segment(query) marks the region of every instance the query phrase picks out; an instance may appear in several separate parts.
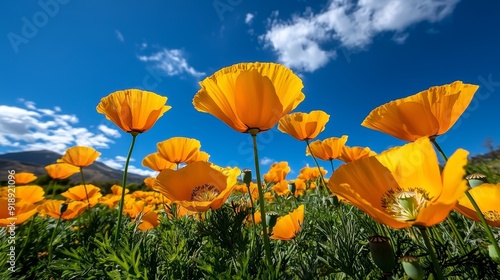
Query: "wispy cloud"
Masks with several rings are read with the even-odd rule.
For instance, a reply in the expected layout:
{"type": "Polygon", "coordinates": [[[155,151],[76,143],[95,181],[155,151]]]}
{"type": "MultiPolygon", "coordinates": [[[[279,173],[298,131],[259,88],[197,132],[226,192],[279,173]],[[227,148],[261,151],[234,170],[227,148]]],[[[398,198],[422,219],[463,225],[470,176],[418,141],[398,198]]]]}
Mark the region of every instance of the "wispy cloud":
{"type": "Polygon", "coordinates": [[[397,35],[392,39],[398,43],[403,43],[409,35],[403,31],[413,25],[425,21],[433,23],[441,20],[451,14],[459,0],[391,0],[369,1],[339,0],[330,0],[326,8],[318,13],[314,13],[309,9],[302,14],[293,15],[290,20],[279,20],[279,12],[274,12],[268,20],[268,31],[259,37],[265,46],[273,50],[278,56],[280,62],[299,71],[312,72],[324,66],[331,60],[337,57],[336,48],[363,49],[367,47],[378,34],[385,32],[393,32],[397,35]]]}
{"type": "Polygon", "coordinates": [[[117,138],[121,137],[121,135],[119,131],[115,129],[109,127],[101,124],[101,125],[98,126],[98,129],[106,135],[112,137],[117,138]]]}
{"type": "Polygon", "coordinates": [[[37,108],[35,102],[22,100],[18,100],[23,102],[23,107],[0,105],[0,146],[6,147],[11,150],[19,151],[47,149],[62,154],[69,147],[77,145],[84,145],[96,148],[109,148],[109,144],[114,142],[104,134],[97,131],[91,131],[86,128],[77,126],[78,118],[74,115],[64,114],[60,113],[60,108],[55,107],[54,110],[43,108],[37,108]]]}
{"type": "Polygon", "coordinates": [[[254,14],[250,13],[247,13],[245,17],[245,22],[247,25],[251,25],[254,18],[254,14]]]}
{"type": "Polygon", "coordinates": [[[115,30],[115,34],[117,38],[120,42],[124,42],[125,40],[123,35],[119,30],[115,30]]]}
{"type": "MultiPolygon", "coordinates": [[[[99,161],[112,168],[119,170],[123,170],[126,161],[126,157],[121,156],[117,156],[111,159],[99,159],[99,161]]],[[[132,164],[129,164],[128,168],[128,172],[135,174],[136,174],[147,177],[156,177],[158,174],[158,172],[139,168],[132,164]]],[[[131,157],[130,162],[134,162],[136,160],[132,158],[131,157]]]]}
{"type": "Polygon", "coordinates": [[[173,49],[161,48],[160,50],[153,53],[149,55],[141,55],[137,57],[141,61],[152,64],[153,67],[163,72],[169,76],[177,76],[186,74],[194,77],[199,78],[206,75],[205,73],[197,70],[193,67],[189,65],[185,56],[185,51],[178,49],[173,49]]]}
{"type": "Polygon", "coordinates": [[[263,157],[262,159],[261,157],[260,164],[263,165],[268,165],[274,162],[275,162],[275,160],[271,158],[267,157],[263,157]]]}

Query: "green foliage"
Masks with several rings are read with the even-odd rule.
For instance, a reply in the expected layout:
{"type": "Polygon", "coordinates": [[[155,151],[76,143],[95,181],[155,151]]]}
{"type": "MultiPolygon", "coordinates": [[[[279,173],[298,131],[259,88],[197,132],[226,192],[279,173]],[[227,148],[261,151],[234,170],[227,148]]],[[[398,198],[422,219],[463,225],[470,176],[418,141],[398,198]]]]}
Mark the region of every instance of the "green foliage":
{"type": "MultiPolygon", "coordinates": [[[[118,211],[99,204],[73,220],[62,221],[56,230],[57,220],[49,217],[35,216],[16,228],[16,252],[18,256],[15,273],[8,272],[8,256],[0,253],[0,279],[107,279],[349,279],[385,279],[383,273],[374,263],[370,255],[368,237],[375,235],[388,236],[398,262],[390,277],[394,279],[407,279],[398,258],[408,255],[417,257],[427,278],[434,270],[427,250],[418,231],[414,228],[399,230],[394,230],[379,224],[353,206],[345,203],[334,205],[328,197],[328,190],[319,187],[301,196],[276,196],[273,203],[268,203],[266,208],[284,216],[301,205],[305,205],[305,216],[301,231],[291,241],[271,240],[271,247],[273,268],[265,266],[261,224],[253,228],[250,214],[255,210],[246,204],[247,195],[233,195],[223,207],[199,215],[179,217],[160,212],[160,226],[145,232],[138,229],[138,223],[127,217],[124,221],[119,242],[113,245],[111,236],[115,229],[118,211]],[[48,257],[49,240],[56,229],[51,262],[48,257]]],[[[429,234],[446,279],[500,279],[500,267],[489,258],[487,238],[481,225],[453,211],[446,221],[429,229],[429,234]],[[452,229],[452,221],[465,243],[461,245],[452,229]]],[[[498,174],[478,164],[468,167],[470,171],[480,171],[492,180],[498,180],[498,174]]],[[[0,231],[0,250],[8,253],[8,231],[4,227],[0,231]]],[[[141,185],[133,185],[128,189],[142,189],[141,185]]],[[[500,231],[495,228],[494,234],[499,239],[500,231]]]]}

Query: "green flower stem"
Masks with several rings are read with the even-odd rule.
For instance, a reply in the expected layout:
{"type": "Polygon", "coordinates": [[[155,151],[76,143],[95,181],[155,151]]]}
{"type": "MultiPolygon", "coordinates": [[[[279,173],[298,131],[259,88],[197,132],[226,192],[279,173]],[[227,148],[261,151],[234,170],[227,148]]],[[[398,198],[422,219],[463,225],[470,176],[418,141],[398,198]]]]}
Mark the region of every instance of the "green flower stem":
{"type": "Polygon", "coordinates": [[[255,222],[254,211],[255,207],[254,209],[254,204],[251,191],[250,186],[250,184],[246,184],[248,191],[249,197],[251,204],[252,212],[251,212],[253,224],[253,228],[254,227],[256,226],[255,222]]]}
{"type": "Polygon", "coordinates": [[[21,250],[17,256],[15,261],[17,262],[22,254],[25,248],[30,237],[30,232],[31,234],[32,227],[34,223],[34,220],[37,215],[37,213],[35,213],[35,215],[30,219],[29,223],[30,223],[28,231],[28,233],[24,242],[21,248],[21,250]]]}
{"type": "Polygon", "coordinates": [[[418,227],[421,233],[430,256],[434,267],[436,278],[440,280],[444,280],[445,279],[442,272],[441,267],[437,259],[436,253],[435,253],[430,239],[427,233],[427,228],[425,227],[418,227]]]}
{"type": "Polygon", "coordinates": [[[115,230],[114,243],[116,244],[119,239],[120,231],[122,220],[122,216],[124,204],[124,200],[126,189],[126,184],[128,167],[131,156],[138,133],[132,132],[131,135],[132,135],[132,139],[131,143],[127,157],[124,168],[124,171],[122,181],[122,190],[121,197],[119,205],[119,212],[118,221],[115,230]]]}
{"type": "Polygon", "coordinates": [[[54,179],[52,179],[49,183],[47,190],[50,186],[51,187],[53,188],[52,190],[52,194],[51,199],[54,199],[55,197],[55,188],[54,179]]]}
{"type": "Polygon", "coordinates": [[[331,166],[332,170],[332,175],[335,170],[333,162],[333,159],[330,159],[331,166]]]}
{"type": "Polygon", "coordinates": [[[90,202],[87,189],[86,186],[83,173],[83,167],[80,167],[80,172],[82,184],[83,184],[86,195],[87,200],[88,204],[87,206],[89,210],[90,208],[90,202]]]}
{"type": "Polygon", "coordinates": [[[435,137],[431,137],[429,138],[430,140],[439,152],[445,161],[446,163],[448,160],[448,158],[435,139],[435,137]]]}
{"type": "Polygon", "coordinates": [[[453,220],[452,220],[450,216],[447,219],[448,223],[457,239],[462,250],[462,253],[466,255],[467,251],[464,240],[462,236],[459,232],[457,227],[453,220]]]}
{"type": "MultiPolygon", "coordinates": [[[[319,176],[323,185],[323,187],[327,188],[327,185],[322,174],[321,169],[318,162],[316,158],[312,152],[311,148],[310,150],[309,139],[305,139],[305,141],[312,157],[317,167],[319,172],[319,176]]],[[[333,167],[333,162],[332,165],[333,167]]]]}
{"type": "MultiPolygon", "coordinates": [[[[489,240],[492,244],[497,254],[500,255],[500,248],[497,241],[495,239],[490,227],[489,226],[485,218],[478,205],[472,196],[469,192],[471,188],[469,182],[468,184],[469,188],[465,193],[466,196],[473,206],[485,230],[489,240]]],[[[435,138],[430,139],[434,145],[438,150],[446,161],[448,160],[448,159],[439,145],[435,140],[435,138]]]]}
{"type": "Polygon", "coordinates": [[[50,263],[52,258],[52,255],[53,241],[55,237],[55,234],[59,226],[61,221],[62,213],[61,213],[57,222],[56,226],[53,231],[50,242],[49,241],[48,258],[49,258],[48,263],[50,263]]]}
{"type": "Polygon", "coordinates": [[[258,153],[257,147],[256,136],[259,131],[256,129],[252,129],[248,131],[252,136],[254,152],[254,158],[256,173],[258,190],[259,194],[259,201],[261,216],[262,217],[261,222],[263,226],[263,234],[264,246],[266,257],[267,263],[270,268],[272,268],[272,261],[271,254],[269,237],[267,231],[266,217],[264,201],[264,196],[261,179],[260,172],[258,153]]]}
{"type": "Polygon", "coordinates": [[[489,226],[485,218],[478,205],[472,196],[469,192],[470,188],[470,186],[469,185],[469,190],[466,191],[465,194],[473,206],[481,221],[483,225],[489,240],[492,244],[498,256],[499,254],[500,256],[500,249],[498,243],[495,239],[490,227],[489,226]]]}

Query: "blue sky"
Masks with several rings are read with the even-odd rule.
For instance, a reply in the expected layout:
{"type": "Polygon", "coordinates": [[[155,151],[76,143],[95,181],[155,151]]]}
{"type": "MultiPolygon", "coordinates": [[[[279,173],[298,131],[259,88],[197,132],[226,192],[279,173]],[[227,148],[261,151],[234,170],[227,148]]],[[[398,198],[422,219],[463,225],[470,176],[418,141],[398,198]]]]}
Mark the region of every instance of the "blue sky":
{"type": "MultiPolygon", "coordinates": [[[[457,80],[480,85],[473,102],[457,124],[445,135],[437,138],[448,155],[458,148],[466,148],[472,155],[487,152],[483,144],[488,136],[498,145],[500,132],[497,128],[500,85],[500,41],[498,34],[500,4],[493,1],[426,0],[422,1],[326,1],[267,1],[232,0],[198,1],[109,1],[45,0],[28,1],[1,1],[0,50],[1,71],[0,80],[0,153],[27,150],[49,149],[59,152],[78,144],[93,146],[102,153],[100,161],[121,169],[131,138],[94,110],[101,98],[116,90],[135,88],[149,90],[168,97],[167,105],[173,106],[149,132],[139,136],[133,155],[132,170],[137,173],[148,174],[141,165],[142,158],[156,151],[156,143],[177,136],[195,138],[201,141],[202,149],[211,155],[210,161],[223,166],[254,167],[250,135],[235,132],[213,116],[195,111],[191,101],[199,88],[198,81],[223,67],[241,62],[270,61],[283,63],[302,76],[306,98],[295,111],[323,110],[330,114],[330,121],[318,139],[349,135],[348,146],[368,146],[377,153],[403,142],[385,134],[362,127],[361,123],[372,109],[391,100],[408,96],[433,86],[446,84],[457,80]]],[[[293,170],[289,177],[293,178],[305,164],[313,165],[312,159],[305,156],[305,143],[297,141],[275,129],[258,135],[263,172],[275,161],[288,161],[293,170]]]]}

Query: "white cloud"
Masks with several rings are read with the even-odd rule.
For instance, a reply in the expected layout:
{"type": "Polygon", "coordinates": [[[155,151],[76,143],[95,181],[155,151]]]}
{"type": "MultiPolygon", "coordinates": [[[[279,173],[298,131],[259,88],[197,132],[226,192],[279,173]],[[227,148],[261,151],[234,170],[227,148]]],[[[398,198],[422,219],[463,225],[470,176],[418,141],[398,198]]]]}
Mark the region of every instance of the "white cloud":
{"type": "Polygon", "coordinates": [[[96,148],[109,148],[109,144],[114,142],[105,135],[101,133],[91,131],[86,128],[74,126],[78,123],[78,118],[74,115],[62,114],[56,110],[37,108],[35,103],[30,101],[19,100],[24,103],[25,108],[16,107],[12,106],[0,105],[0,146],[13,148],[17,151],[40,150],[50,150],[58,153],[63,154],[67,148],[77,145],[84,145],[96,148]]]}
{"type": "Polygon", "coordinates": [[[144,55],[138,56],[139,60],[147,63],[151,63],[154,67],[160,70],[169,76],[175,76],[185,74],[198,78],[205,76],[205,72],[200,72],[198,71],[188,64],[183,51],[178,49],[170,49],[162,48],[161,50],[154,53],[150,55],[144,55]]]}
{"type": "Polygon", "coordinates": [[[122,33],[118,30],[115,30],[115,34],[117,38],[120,42],[124,42],[124,37],[122,33]]]}
{"type": "Polygon", "coordinates": [[[139,175],[146,177],[155,177],[160,173],[155,171],[150,170],[146,170],[138,168],[132,165],[129,165],[128,171],[131,173],[139,175]]]}
{"type": "Polygon", "coordinates": [[[268,157],[263,157],[262,159],[261,157],[260,164],[263,165],[268,165],[274,162],[275,162],[275,160],[268,157]]]}
{"type": "Polygon", "coordinates": [[[271,48],[278,56],[280,62],[299,71],[312,72],[324,66],[332,59],[336,59],[336,50],[330,45],[335,44],[341,47],[352,49],[362,49],[367,47],[376,35],[385,32],[394,32],[398,35],[393,38],[397,43],[403,43],[409,35],[403,31],[410,26],[425,21],[433,23],[441,20],[452,13],[459,0],[330,0],[325,9],[317,13],[313,13],[308,9],[303,15],[293,15],[289,21],[278,20],[278,12],[273,13],[268,21],[269,25],[267,32],[259,37],[266,47],[271,48]]]}
{"type": "Polygon", "coordinates": [[[121,137],[121,135],[119,131],[115,129],[113,129],[101,124],[101,125],[98,126],[98,129],[106,135],[112,137],[117,138],[121,137]]]}
{"type": "MultiPolygon", "coordinates": [[[[113,159],[109,159],[99,160],[101,162],[111,168],[119,170],[123,170],[126,159],[125,157],[121,156],[117,156],[113,159]]],[[[147,177],[156,177],[158,173],[159,172],[139,168],[133,165],[129,165],[128,168],[128,172],[131,173],[136,174],[147,177]]],[[[131,158],[130,162],[135,161],[133,160],[135,159],[131,158]]]]}
{"type": "Polygon", "coordinates": [[[252,22],[254,18],[254,15],[251,13],[247,13],[245,18],[245,22],[247,25],[251,25],[252,22]]]}

